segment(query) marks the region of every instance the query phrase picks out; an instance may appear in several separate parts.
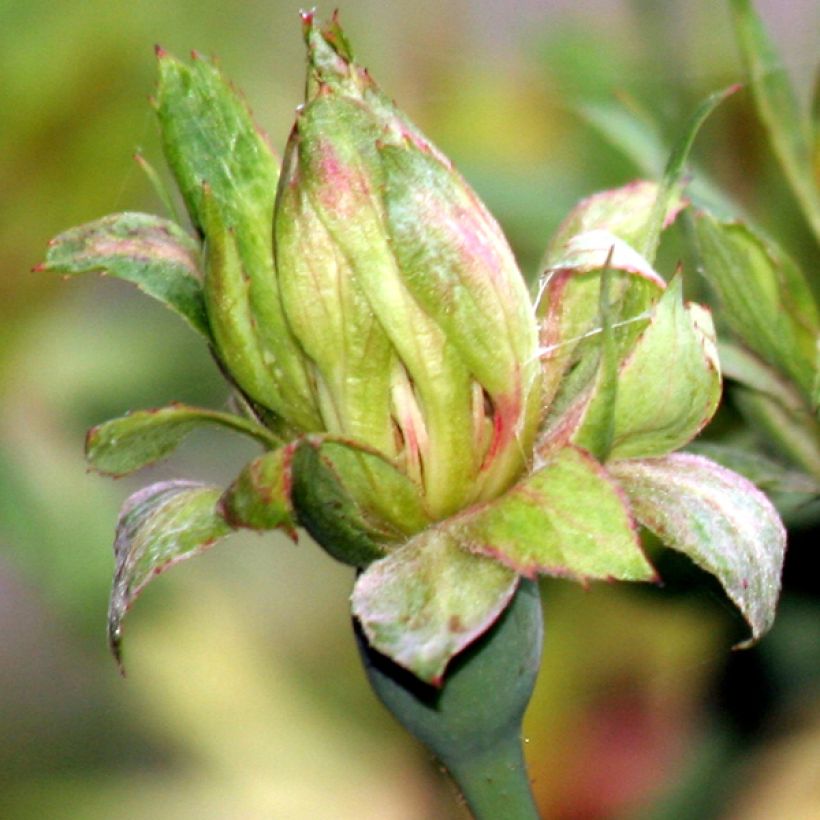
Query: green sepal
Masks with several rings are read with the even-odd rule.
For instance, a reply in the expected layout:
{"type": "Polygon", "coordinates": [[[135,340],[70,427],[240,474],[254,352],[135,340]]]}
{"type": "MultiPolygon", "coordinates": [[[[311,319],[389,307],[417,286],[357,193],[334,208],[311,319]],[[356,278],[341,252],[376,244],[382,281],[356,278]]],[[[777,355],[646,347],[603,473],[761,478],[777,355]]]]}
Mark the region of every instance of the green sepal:
{"type": "Polygon", "coordinates": [[[740,645],[745,646],[761,637],[771,627],[779,594],[781,573],[786,542],[786,533],[776,511],[764,494],[745,478],[700,456],[678,453],[654,459],[634,460],[612,463],[610,470],[629,496],[633,511],[640,522],[659,537],[666,545],[686,555],[702,568],[716,577],[751,627],[752,639],[740,645]]]}
{"type": "Polygon", "coordinates": [[[34,270],[68,274],[99,272],[130,282],[177,313],[195,330],[211,342],[211,336],[204,299],[200,270],[199,244],[176,224],[170,220],[147,214],[127,212],[107,216],[95,221],[70,229],[51,240],[45,261],[34,270]]]}
{"type": "MultiPolygon", "coordinates": [[[[647,223],[653,214],[660,187],[658,183],[646,180],[636,180],[622,187],[596,193],[580,201],[564,219],[551,239],[540,266],[541,270],[555,267],[564,254],[567,245],[576,235],[595,230],[602,230],[617,237],[632,247],[638,247],[645,236],[647,223]]],[[[674,189],[667,203],[662,228],[670,226],[687,203],[679,187],[674,189]]]]}
{"type": "Polygon", "coordinates": [[[275,196],[279,173],[278,162],[240,95],[228,83],[214,63],[196,54],[189,66],[159,50],[159,81],[155,103],[160,124],[164,151],[194,223],[205,236],[208,258],[205,285],[208,313],[220,356],[241,388],[255,400],[272,409],[293,427],[309,430],[322,429],[313,402],[301,353],[289,330],[281,305],[274,271],[271,231],[275,196]]]}
{"type": "MultiPolygon", "coordinates": [[[[596,374],[586,393],[589,400],[582,412],[583,424],[571,438],[585,449],[599,462],[604,462],[608,457],[612,447],[615,428],[615,414],[619,383],[619,351],[613,323],[613,315],[616,311],[610,300],[612,269],[607,265],[601,273],[600,280],[599,305],[600,332],[598,342],[596,374]]],[[[574,404],[582,404],[584,398],[574,404]]],[[[591,367],[591,360],[586,366],[591,367]]]]}
{"type": "Polygon", "coordinates": [[[166,481],[146,487],[128,498],[122,508],[118,521],[114,546],[115,570],[108,616],[108,634],[111,650],[121,667],[122,619],[146,585],[155,577],[177,563],[200,553],[230,532],[230,528],[215,508],[220,494],[219,488],[188,481],[166,481]]]}
{"type": "Polygon", "coordinates": [[[332,468],[351,497],[366,517],[390,540],[402,540],[406,536],[414,534],[430,524],[432,519],[422,498],[420,486],[409,478],[389,459],[379,452],[371,449],[351,439],[326,437],[319,446],[320,454],[332,468]]]}
{"type": "Polygon", "coordinates": [[[287,406],[279,388],[279,383],[266,360],[258,331],[259,327],[251,307],[249,294],[250,284],[237,243],[236,232],[225,224],[209,186],[204,185],[201,208],[206,233],[204,294],[217,356],[239,389],[253,401],[273,411],[283,427],[287,406]]]}
{"type": "Polygon", "coordinates": [[[438,685],[450,660],[490,627],[508,604],[519,582],[515,573],[493,560],[464,551],[445,525],[430,528],[384,558],[370,565],[357,579],[352,596],[352,612],[360,623],[370,645],[424,681],[438,685]]]}
{"type": "Polygon", "coordinates": [[[291,499],[293,455],[301,442],[296,441],[266,453],[254,459],[246,465],[235,480],[221,496],[218,506],[221,514],[231,526],[263,530],[281,528],[285,530],[295,539],[296,518],[291,499]]]}
{"type": "Polygon", "coordinates": [[[85,447],[86,458],[95,471],[114,476],[122,476],[147,466],[169,455],[191,431],[203,425],[216,425],[250,436],[266,447],[278,446],[278,440],[270,431],[260,425],[236,415],[174,403],[166,407],[132,412],[91,428],[87,433],[85,447]]]}
{"type": "Polygon", "coordinates": [[[351,440],[314,435],[298,439],[258,457],[247,464],[220,499],[220,510],[231,526],[258,529],[284,528],[293,534],[296,525],[302,525],[339,560],[358,566],[384,554],[385,544],[396,543],[431,524],[424,509],[418,487],[382,454],[351,440]],[[303,449],[311,452],[298,455],[303,449]]]}
{"type": "MultiPolygon", "coordinates": [[[[721,397],[721,380],[711,316],[703,307],[683,302],[681,277],[677,276],[670,284],[653,311],[650,322],[621,366],[617,381],[617,394],[614,405],[611,440],[608,460],[664,455],[682,447],[694,438],[713,416],[721,397]]],[[[589,439],[596,436],[600,421],[597,406],[608,401],[607,395],[595,394],[587,409],[583,424],[572,440],[581,446],[589,448],[589,439]]]]}
{"type": "Polygon", "coordinates": [[[722,314],[732,330],[746,346],[764,360],[778,369],[797,384],[809,402],[814,388],[816,357],[820,321],[813,295],[798,266],[770,240],[764,238],[742,223],[718,220],[706,212],[700,212],[695,221],[695,231],[704,274],[717,293],[723,308],[722,314]]]}
{"type": "Polygon", "coordinates": [[[497,223],[460,175],[438,158],[405,140],[400,145],[384,144],[379,147],[385,182],[383,191],[387,228],[403,282],[428,315],[433,317],[470,370],[491,396],[503,396],[521,388],[521,380],[534,381],[537,332],[529,295],[510,248],[497,223]]]}
{"type": "Polygon", "coordinates": [[[346,256],[339,251],[303,186],[293,184],[299,177],[300,140],[291,139],[286,153],[275,212],[274,239],[277,272],[283,307],[287,314],[289,326],[310,360],[315,384],[316,400],[325,430],[332,434],[350,437],[390,455],[396,451],[391,402],[391,374],[395,359],[395,352],[386,333],[375,316],[346,256]]]}
{"type": "Polygon", "coordinates": [[[565,245],[561,256],[542,278],[536,310],[540,321],[540,347],[544,386],[544,401],[550,409],[543,428],[551,435],[552,428],[564,426],[566,414],[579,417],[577,402],[586,407],[600,370],[604,324],[602,305],[606,308],[608,327],[606,341],[612,355],[620,361],[629,351],[649,320],[651,309],[665,289],[665,283],[644,258],[622,240],[604,230],[593,230],[574,237],[565,245]],[[602,275],[606,271],[609,279],[602,303],[602,275]]]}
{"type": "Polygon", "coordinates": [[[541,573],[583,582],[599,579],[650,581],[656,578],[654,570],[644,555],[627,502],[620,489],[598,462],[586,452],[569,445],[550,454],[547,461],[493,502],[475,507],[449,519],[437,526],[464,549],[493,558],[519,573],[531,577],[541,573]]]}
{"type": "MultiPolygon", "coordinates": [[[[164,154],[176,180],[192,221],[200,230],[205,231],[202,196],[203,184],[208,184],[226,221],[234,226],[247,224],[257,230],[270,229],[272,209],[278,176],[278,163],[263,132],[254,123],[246,102],[224,77],[215,62],[194,53],[191,64],[185,64],[158,48],[159,81],[154,102],[160,124],[164,154]]],[[[254,241],[249,234],[243,241],[250,244],[254,241]]]]}
{"type": "Polygon", "coordinates": [[[322,455],[318,443],[304,443],[297,448],[293,456],[291,470],[291,499],[298,521],[324,550],[334,558],[349,565],[364,567],[385,555],[386,549],[378,542],[386,534],[369,521],[349,493],[331,465],[322,455]]]}

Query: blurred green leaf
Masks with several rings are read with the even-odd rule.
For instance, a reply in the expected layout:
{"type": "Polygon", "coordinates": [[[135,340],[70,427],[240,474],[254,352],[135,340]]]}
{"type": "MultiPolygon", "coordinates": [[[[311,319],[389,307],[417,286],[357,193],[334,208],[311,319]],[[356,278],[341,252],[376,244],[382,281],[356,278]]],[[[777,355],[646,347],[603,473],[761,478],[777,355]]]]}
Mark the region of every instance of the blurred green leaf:
{"type": "Polygon", "coordinates": [[[709,441],[695,441],[686,448],[688,452],[706,457],[726,468],[742,475],[766,493],[798,493],[810,495],[820,494],[820,482],[803,472],[788,468],[748,446],[737,446],[709,441]]]}
{"type": "Polygon", "coordinates": [[[702,125],[718,105],[738,89],[736,85],[712,94],[698,107],[683,130],[682,135],[673,147],[666,165],[654,205],[645,225],[643,235],[635,246],[647,259],[650,263],[654,263],[661,234],[667,222],[670,206],[681,197],[684,186],[683,179],[692,145],[702,125]]]}
{"type": "Polygon", "coordinates": [[[617,487],[598,462],[581,449],[569,446],[550,455],[546,464],[541,466],[492,503],[470,509],[439,526],[467,550],[487,555],[528,576],[543,573],[584,581],[594,579],[651,580],[655,573],[643,553],[630,517],[617,487]]]}
{"type": "Polygon", "coordinates": [[[750,228],[740,223],[719,221],[706,212],[698,212],[694,227],[704,274],[717,293],[723,308],[722,316],[746,346],[786,375],[799,386],[807,398],[812,394],[815,378],[815,360],[820,323],[813,296],[796,264],[770,241],[765,241],[750,228]]]}
{"type": "MultiPolygon", "coordinates": [[[[681,277],[675,277],[656,306],[649,324],[621,367],[618,379],[610,460],[664,455],[685,445],[706,425],[716,410],[720,399],[721,383],[711,315],[697,304],[683,304],[681,277]]],[[[601,400],[597,394],[592,400],[582,427],[574,440],[585,447],[592,427],[595,423],[595,407],[601,400]]]]}
{"type": "Polygon", "coordinates": [[[372,564],[357,580],[352,597],[353,614],[359,621],[371,646],[425,681],[438,685],[450,659],[457,654],[491,626],[508,604],[518,584],[518,575],[493,560],[464,551],[450,527],[446,525],[429,529],[383,559],[372,564]]]}
{"type": "Polygon", "coordinates": [[[796,95],[777,51],[750,0],[731,0],[735,32],[759,116],[767,131],[774,151],[816,237],[820,241],[820,202],[813,167],[811,126],[808,117],[801,112],[796,95]]]}
{"type": "Polygon", "coordinates": [[[615,462],[608,468],[629,496],[633,511],[641,524],[654,533],[668,546],[684,554],[718,579],[729,597],[737,606],[752,629],[752,640],[756,640],[769,629],[773,621],[780,588],[780,580],[786,540],[786,533],[776,511],[766,497],[746,479],[700,456],[678,452],[661,458],[615,462]]]}
{"type": "Polygon", "coordinates": [[[668,158],[668,152],[663,144],[661,136],[654,124],[621,104],[603,100],[582,102],[577,107],[578,114],[595,129],[608,142],[624,154],[640,171],[643,175],[652,177],[661,175],[664,165],[668,158]]]}
{"type": "MultiPolygon", "coordinates": [[[[669,157],[668,151],[658,130],[653,123],[623,106],[607,102],[586,102],[578,107],[579,114],[607,141],[627,157],[642,175],[651,177],[660,176],[669,157]]],[[[697,168],[693,173],[693,178],[685,187],[687,195],[697,206],[708,208],[716,213],[727,215],[742,213],[742,209],[701,169],[697,168]]]]}
{"type": "Polygon", "coordinates": [[[173,404],[166,407],[148,410],[136,411],[91,428],[86,436],[86,458],[93,467],[100,472],[114,476],[122,476],[153,463],[169,455],[191,431],[200,426],[213,424],[248,435],[267,447],[275,446],[279,443],[277,438],[262,426],[233,414],[192,407],[181,404],[173,404]]]}
{"type": "Polygon", "coordinates": [[[159,574],[175,564],[200,553],[230,532],[230,528],[215,508],[221,490],[197,482],[169,481],[151,485],[128,497],[120,512],[114,546],[115,570],[108,617],[109,642],[115,658],[121,664],[121,621],[146,585],[159,574]]]}
{"type": "Polygon", "coordinates": [[[127,212],[108,216],[71,229],[51,240],[45,262],[34,269],[66,274],[97,272],[108,274],[135,284],[144,292],[174,310],[210,342],[211,336],[202,290],[198,243],[177,225],[169,220],[151,215],[127,212]]]}
{"type": "Polygon", "coordinates": [[[759,392],[764,393],[792,410],[799,410],[804,407],[803,399],[793,384],[780,373],[753,353],[737,344],[722,340],[718,344],[719,358],[723,375],[759,392]]]}
{"type": "Polygon", "coordinates": [[[770,446],[820,481],[820,423],[804,409],[794,407],[784,403],[772,395],[743,388],[737,388],[732,393],[733,399],[749,422],[760,431],[770,446]]]}

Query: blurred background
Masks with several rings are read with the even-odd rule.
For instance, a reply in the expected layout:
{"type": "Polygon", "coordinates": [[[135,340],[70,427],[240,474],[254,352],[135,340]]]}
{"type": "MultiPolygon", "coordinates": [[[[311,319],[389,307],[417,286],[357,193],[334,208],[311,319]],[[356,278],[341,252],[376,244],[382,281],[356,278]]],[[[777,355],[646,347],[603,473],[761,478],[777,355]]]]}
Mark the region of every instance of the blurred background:
{"type": "MultiPolygon", "coordinates": [[[[161,168],[156,123],[147,101],[154,84],[153,44],[184,57],[192,48],[218,57],[280,150],[303,89],[304,60],[296,2],[184,0],[0,0],[0,453],[0,818],[39,818],[237,818],[426,820],[466,817],[452,788],[422,749],[399,729],[367,690],[351,634],[347,600],[353,576],[304,538],[297,547],[282,536],[239,535],[151,585],[126,625],[128,678],[120,679],[103,640],[117,508],[129,493],[152,480],[180,477],[227,483],[255,450],[229,434],[194,435],[171,461],[117,483],[86,472],[81,451],[85,429],[114,415],[175,400],[223,408],[227,392],[202,344],[174,315],[117,281],[88,278],[69,281],[31,272],[53,234],[116,210],[163,210],[132,156],[138,149],[161,168]]],[[[745,628],[717,588],[685,561],[661,557],[665,589],[544,582],[546,638],[543,668],[526,723],[527,755],[543,815],[564,820],[607,818],[820,818],[820,585],[806,555],[816,535],[810,515],[793,515],[783,603],[775,629],[753,651],[730,652],[745,628]]],[[[700,99],[742,77],[725,3],[636,0],[450,0],[345,0],[340,13],[361,62],[456,163],[501,220],[529,277],[558,221],[579,198],[662,168],[663,151],[700,99]]],[[[746,91],[721,106],[698,138],[693,162],[790,250],[816,276],[816,249],[777,171],[746,91]]],[[[782,51],[804,105],[810,105],[820,23],[815,0],[759,0],[757,5],[782,51]]],[[[673,236],[663,271],[670,274],[676,260],[673,236]]],[[[729,411],[718,431],[738,423],[729,411]]]]}

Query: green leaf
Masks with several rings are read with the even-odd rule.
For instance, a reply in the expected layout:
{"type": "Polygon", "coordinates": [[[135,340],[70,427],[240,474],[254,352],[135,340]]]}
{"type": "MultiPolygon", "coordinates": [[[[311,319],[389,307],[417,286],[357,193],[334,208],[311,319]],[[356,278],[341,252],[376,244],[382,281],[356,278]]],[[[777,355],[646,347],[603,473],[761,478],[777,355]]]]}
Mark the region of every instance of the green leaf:
{"type": "Polygon", "coordinates": [[[133,412],[91,428],[86,436],[86,458],[95,469],[103,473],[115,476],[125,475],[155,462],[169,455],[192,430],[199,426],[213,424],[248,435],[267,447],[278,446],[278,439],[269,431],[260,425],[232,414],[197,408],[181,404],[173,404],[162,408],[133,412]]]}
{"type": "Polygon", "coordinates": [[[750,0],[731,0],[735,31],[759,116],[767,131],[774,151],[816,237],[820,240],[820,201],[814,175],[811,128],[809,118],[801,112],[797,97],[786,72],[783,63],[750,0]]]}
{"type": "Polygon", "coordinates": [[[65,274],[100,272],[133,283],[141,290],[176,312],[209,341],[211,337],[203,295],[199,269],[199,244],[177,225],[169,220],[146,214],[126,212],[107,216],[71,229],[51,240],[45,262],[34,269],[65,274]]]}
{"type": "Polygon", "coordinates": [[[625,501],[618,486],[611,480],[603,467],[584,451],[570,446],[551,455],[548,461],[493,502],[475,507],[438,525],[464,549],[492,557],[523,575],[547,574],[584,581],[595,579],[652,580],[655,572],[644,555],[625,501]]]}
{"type": "Polygon", "coordinates": [[[168,481],[146,487],[128,498],[120,513],[114,546],[115,570],[108,617],[108,633],[111,650],[121,666],[121,623],[124,616],[144,588],[153,578],[175,564],[200,553],[230,532],[230,528],[217,512],[215,506],[220,494],[219,488],[188,481],[168,481]]]}
{"type": "Polygon", "coordinates": [[[232,527],[244,527],[261,530],[283,528],[295,538],[294,528],[296,523],[291,497],[293,455],[302,441],[297,441],[263,454],[247,464],[236,479],[223,494],[218,505],[221,514],[232,527]]]}
{"type": "Polygon", "coordinates": [[[680,197],[684,186],[683,179],[689,155],[696,136],[707,118],[720,103],[737,90],[737,85],[714,93],[704,100],[694,113],[685,127],[682,135],[674,146],[669,157],[652,211],[647,220],[643,235],[635,247],[651,262],[654,262],[661,234],[666,222],[670,205],[680,197]]]}
{"type": "MultiPolygon", "coordinates": [[[[697,304],[683,304],[681,277],[676,277],[661,298],[654,311],[649,325],[638,340],[620,369],[609,459],[619,459],[663,455],[683,446],[694,438],[712,417],[720,401],[721,382],[711,315],[697,304]]],[[[604,400],[597,394],[591,402],[583,425],[573,440],[586,448],[598,419],[595,408],[604,400]]]]}
{"type": "Polygon", "coordinates": [[[358,577],[352,596],[353,615],[358,619],[371,646],[423,680],[438,685],[449,660],[487,630],[507,606],[518,584],[516,574],[493,560],[465,552],[447,526],[437,526],[424,532],[386,557],[372,564],[358,577]]]}
{"type": "Polygon", "coordinates": [[[670,547],[684,554],[718,579],[751,627],[753,641],[761,637],[770,627],[773,621],[780,588],[780,580],[786,541],[786,533],[774,507],[756,487],[744,478],[700,456],[678,453],[660,458],[619,462],[610,465],[610,471],[628,494],[635,514],[639,521],[670,547]]]}
{"type": "MultiPolygon", "coordinates": [[[[619,188],[596,193],[578,203],[564,220],[551,239],[540,267],[542,269],[555,267],[562,257],[568,242],[577,235],[594,230],[603,230],[617,237],[633,247],[638,247],[646,231],[646,224],[653,213],[659,190],[658,183],[645,180],[638,180],[619,188]]],[[[678,187],[668,202],[663,227],[669,227],[686,204],[678,187]]]]}
{"type": "Polygon", "coordinates": [[[814,387],[816,349],[820,324],[813,296],[798,267],[784,252],[743,224],[720,221],[702,211],[694,223],[704,274],[717,293],[723,307],[726,321],[747,347],[793,380],[808,398],[814,387]]]}

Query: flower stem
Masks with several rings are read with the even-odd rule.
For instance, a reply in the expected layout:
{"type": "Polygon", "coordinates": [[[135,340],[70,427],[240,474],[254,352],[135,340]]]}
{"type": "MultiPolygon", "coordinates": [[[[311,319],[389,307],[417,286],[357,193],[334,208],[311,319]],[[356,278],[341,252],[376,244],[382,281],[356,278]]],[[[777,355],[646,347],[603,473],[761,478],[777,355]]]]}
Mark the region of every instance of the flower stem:
{"type": "Polygon", "coordinates": [[[463,797],[477,820],[491,820],[501,818],[508,820],[536,820],[539,816],[533,798],[523,756],[520,735],[515,733],[507,737],[498,739],[493,747],[484,754],[445,763],[447,770],[460,789],[463,797]]]}
{"type": "Polygon", "coordinates": [[[521,747],[521,721],[532,692],[540,662],[543,629],[539,590],[534,582],[523,579],[510,605],[489,631],[452,661],[441,689],[424,683],[370,647],[359,629],[356,633],[360,652],[369,681],[377,696],[402,724],[426,745],[448,770],[477,820],[537,820],[538,814],[534,804],[521,747]]]}

